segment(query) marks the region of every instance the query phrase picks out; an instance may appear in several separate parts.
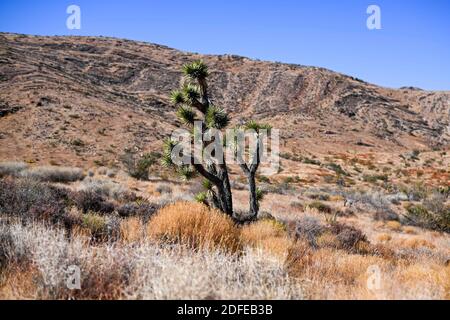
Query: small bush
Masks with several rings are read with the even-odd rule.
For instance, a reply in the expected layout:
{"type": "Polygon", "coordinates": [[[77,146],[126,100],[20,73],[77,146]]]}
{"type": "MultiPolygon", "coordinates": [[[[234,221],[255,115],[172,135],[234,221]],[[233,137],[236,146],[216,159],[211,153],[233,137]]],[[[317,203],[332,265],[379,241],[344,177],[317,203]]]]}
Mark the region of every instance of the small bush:
{"type": "Polygon", "coordinates": [[[121,158],[124,165],[129,175],[134,178],[140,180],[148,180],[149,176],[149,168],[156,163],[158,159],[161,155],[157,153],[149,153],[145,154],[138,159],[137,160],[136,155],[130,152],[126,152],[121,158]]]}
{"type": "Polygon", "coordinates": [[[296,221],[295,225],[294,234],[295,239],[300,240],[304,240],[308,242],[312,246],[316,247],[316,238],[320,235],[325,231],[325,226],[320,223],[318,219],[308,216],[306,216],[296,221]]]}
{"type": "Polygon", "coordinates": [[[49,220],[56,223],[61,221],[65,214],[65,210],[67,201],[67,191],[50,186],[46,184],[35,181],[23,180],[4,179],[0,181],[0,213],[5,215],[18,217],[26,221],[31,221],[35,219],[40,219],[49,220]]]}
{"type": "Polygon", "coordinates": [[[98,240],[103,239],[108,236],[107,222],[106,218],[93,213],[90,213],[83,215],[82,222],[82,226],[90,231],[93,238],[98,240]]]}
{"type": "Polygon", "coordinates": [[[88,178],[82,181],[78,189],[80,191],[84,191],[98,194],[104,197],[110,198],[114,199],[118,201],[136,201],[137,198],[136,195],[123,185],[114,182],[108,179],[98,179],[88,178]]]}
{"type": "Polygon", "coordinates": [[[157,205],[148,203],[128,203],[119,207],[117,211],[120,216],[123,217],[138,217],[142,218],[144,222],[146,222],[156,213],[159,208],[157,205]]]}
{"type": "Polygon", "coordinates": [[[16,244],[16,236],[11,230],[11,226],[7,225],[0,224],[0,278],[1,280],[2,273],[10,264],[24,265],[30,262],[30,253],[25,246],[21,246],[16,244]]]}
{"type": "Polygon", "coordinates": [[[28,168],[28,164],[21,162],[3,162],[1,163],[0,164],[0,178],[7,176],[18,177],[22,171],[28,168]]]}
{"type": "Polygon", "coordinates": [[[311,209],[315,209],[320,212],[323,213],[331,214],[333,212],[332,208],[328,205],[323,203],[324,202],[317,201],[313,201],[306,206],[311,209]]]}
{"type": "Polygon", "coordinates": [[[161,194],[172,194],[172,188],[168,185],[164,184],[160,184],[156,187],[156,191],[161,194]]]}
{"type": "Polygon", "coordinates": [[[22,177],[43,182],[67,183],[82,180],[85,176],[82,169],[77,168],[65,167],[47,166],[42,167],[37,167],[26,170],[21,173],[22,177]]]}
{"type": "Polygon", "coordinates": [[[384,174],[382,175],[364,175],[363,177],[363,181],[366,182],[375,184],[376,183],[379,181],[386,182],[388,182],[389,178],[388,175],[384,174]]]}
{"type": "Polygon", "coordinates": [[[439,231],[450,232],[450,206],[447,206],[442,209],[442,211],[434,212],[429,211],[426,207],[420,204],[415,205],[409,204],[406,208],[406,217],[409,223],[413,225],[421,227],[439,231]]]}
{"type": "Polygon", "coordinates": [[[306,196],[311,199],[316,200],[324,201],[328,201],[330,200],[330,196],[328,194],[320,193],[307,193],[306,196]]]}
{"type": "Polygon", "coordinates": [[[401,223],[397,221],[393,220],[395,221],[388,221],[386,224],[387,228],[388,228],[394,231],[401,231],[402,227],[401,223]]]}
{"type": "Polygon", "coordinates": [[[163,208],[151,219],[147,226],[147,234],[150,238],[171,243],[180,243],[188,246],[192,248],[200,248],[219,249],[232,252],[240,250],[241,246],[239,236],[239,229],[229,217],[216,210],[212,210],[205,206],[197,203],[179,202],[163,208]]]}
{"type": "Polygon", "coordinates": [[[106,214],[114,211],[114,205],[110,202],[106,200],[103,196],[95,192],[89,191],[81,191],[72,193],[71,197],[77,207],[85,213],[88,213],[89,211],[106,214]]]}
{"type": "Polygon", "coordinates": [[[367,238],[364,233],[360,230],[354,227],[343,224],[336,223],[331,226],[331,230],[336,236],[339,243],[339,248],[349,251],[355,251],[359,248],[356,246],[362,242],[367,242],[367,238]]]}

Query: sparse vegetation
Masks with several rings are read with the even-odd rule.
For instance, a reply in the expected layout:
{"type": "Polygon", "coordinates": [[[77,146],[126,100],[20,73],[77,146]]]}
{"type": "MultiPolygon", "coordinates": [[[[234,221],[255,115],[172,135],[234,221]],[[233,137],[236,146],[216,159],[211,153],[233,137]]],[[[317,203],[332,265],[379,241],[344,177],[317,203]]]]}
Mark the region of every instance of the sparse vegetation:
{"type": "Polygon", "coordinates": [[[127,171],[130,176],[139,180],[149,180],[149,171],[150,167],[154,165],[158,160],[162,156],[157,153],[147,153],[143,155],[138,158],[133,152],[127,151],[121,158],[122,162],[124,165],[127,171]]]}
{"type": "Polygon", "coordinates": [[[22,171],[23,171],[28,168],[28,164],[27,164],[23,162],[0,162],[0,178],[7,176],[9,176],[18,177],[22,171]]]}
{"type": "MultiPolygon", "coordinates": [[[[53,39],[43,46],[35,46],[36,37],[2,34],[8,52],[15,52],[14,59],[4,59],[6,72],[17,71],[22,80],[7,84],[13,77],[0,75],[11,92],[4,92],[2,100],[14,99],[17,107],[0,100],[1,133],[0,161],[0,299],[178,299],[450,299],[450,163],[446,120],[441,117],[447,93],[397,91],[360,83],[339,75],[333,80],[330,71],[277,64],[250,63],[244,58],[233,56],[208,57],[212,70],[200,61],[184,64],[182,80],[174,68],[188,61],[189,54],[177,54],[163,47],[139,44],[139,52],[132,52],[133,42],[103,38],[99,47],[93,37],[86,44],[79,38],[53,39]],[[240,167],[230,162],[221,164],[208,161],[189,165],[174,165],[169,155],[178,142],[164,140],[181,122],[194,137],[206,133],[193,128],[194,119],[202,122],[203,128],[223,131],[232,124],[239,128],[252,129],[258,142],[269,123],[276,129],[282,129],[279,152],[281,160],[278,172],[264,176],[257,157],[247,157],[248,163],[240,167]],[[69,265],[81,268],[81,290],[68,290],[66,283],[69,265]],[[71,93],[52,92],[45,82],[68,74],[74,77],[56,82],[70,85],[71,93]],[[70,48],[70,55],[60,66],[48,60],[55,47],[70,48]],[[83,80],[87,57],[89,61],[89,83],[97,83],[102,90],[92,90],[87,86],[78,87],[75,79],[83,80]],[[366,285],[375,268],[381,273],[380,288],[374,291],[366,285]],[[171,96],[173,108],[168,108],[163,95],[178,82],[181,86],[171,96]],[[131,60],[147,65],[141,75],[129,68],[131,60]],[[37,69],[42,76],[35,84],[29,70],[37,69]],[[175,172],[183,179],[178,184],[172,177],[175,172]],[[255,82],[253,75],[270,75],[255,82]],[[22,59],[31,52],[37,56],[32,59],[22,59]],[[163,147],[164,154],[152,151],[163,147]],[[144,93],[148,85],[154,91],[144,93]]],[[[205,142],[201,151],[203,156],[211,143],[205,142]]],[[[233,145],[232,138],[222,144],[233,145]]]]}
{"type": "Polygon", "coordinates": [[[54,182],[65,183],[72,182],[84,179],[85,176],[82,169],[69,167],[45,166],[41,167],[35,167],[22,171],[21,174],[22,177],[34,180],[46,182],[54,182]]]}

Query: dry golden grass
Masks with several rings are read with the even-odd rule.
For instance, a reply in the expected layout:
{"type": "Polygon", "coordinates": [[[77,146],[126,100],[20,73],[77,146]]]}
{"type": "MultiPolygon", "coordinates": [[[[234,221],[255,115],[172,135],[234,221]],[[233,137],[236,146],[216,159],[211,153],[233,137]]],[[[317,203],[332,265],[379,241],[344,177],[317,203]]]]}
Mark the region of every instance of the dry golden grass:
{"type": "Polygon", "coordinates": [[[449,267],[444,265],[431,262],[426,264],[412,261],[408,262],[371,255],[361,255],[348,253],[344,251],[327,248],[315,250],[309,247],[307,243],[299,242],[289,249],[289,254],[286,260],[286,267],[290,274],[298,279],[304,286],[307,298],[312,299],[441,299],[449,297],[449,267]],[[368,281],[374,268],[379,270],[380,288],[373,289],[368,286],[368,281]]]}
{"type": "Polygon", "coordinates": [[[382,233],[377,236],[377,240],[380,242],[388,242],[392,240],[392,236],[386,233],[382,233]]]}
{"type": "Polygon", "coordinates": [[[410,226],[405,226],[403,229],[403,230],[406,234],[410,234],[412,235],[417,234],[417,232],[415,228],[410,226]]]}
{"type": "Polygon", "coordinates": [[[0,300],[31,300],[37,298],[37,290],[34,280],[38,274],[35,268],[32,267],[22,268],[15,266],[10,266],[2,275],[0,278],[0,300]]]}
{"type": "Polygon", "coordinates": [[[425,248],[434,249],[435,245],[429,241],[420,237],[416,236],[417,237],[412,237],[398,240],[397,243],[398,244],[402,247],[413,249],[425,248]]]}
{"type": "Polygon", "coordinates": [[[131,243],[140,241],[143,238],[144,234],[144,227],[143,223],[141,219],[137,217],[131,217],[122,221],[120,227],[120,233],[122,241],[126,243],[131,243]]]}
{"type": "Polygon", "coordinates": [[[389,221],[387,222],[386,223],[386,227],[391,230],[393,231],[397,231],[397,232],[402,230],[402,226],[400,222],[396,221],[389,221]]]}
{"type": "Polygon", "coordinates": [[[285,226],[274,220],[270,220],[263,220],[252,223],[243,227],[241,233],[241,240],[243,244],[249,246],[267,251],[276,256],[284,258],[287,254],[289,248],[292,244],[292,241],[289,237],[285,229],[285,226]]]}
{"type": "Polygon", "coordinates": [[[186,202],[179,202],[165,207],[158,212],[149,222],[146,227],[148,238],[156,240],[171,243],[178,243],[186,245],[193,248],[219,249],[231,252],[235,252],[241,250],[240,235],[240,231],[231,218],[215,210],[210,209],[202,204],[186,202]]]}

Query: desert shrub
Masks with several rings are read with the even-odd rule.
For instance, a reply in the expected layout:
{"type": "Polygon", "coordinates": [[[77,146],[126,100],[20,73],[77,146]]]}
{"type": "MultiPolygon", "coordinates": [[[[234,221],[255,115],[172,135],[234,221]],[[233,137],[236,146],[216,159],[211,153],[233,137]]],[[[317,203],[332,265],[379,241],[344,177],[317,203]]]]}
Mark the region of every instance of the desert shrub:
{"type": "Polygon", "coordinates": [[[78,188],[79,191],[83,191],[91,193],[95,193],[103,197],[110,198],[114,199],[118,201],[136,201],[137,197],[134,193],[124,186],[118,183],[116,183],[108,179],[96,179],[88,178],[83,180],[78,188]]]}
{"type": "Polygon", "coordinates": [[[136,155],[130,152],[126,152],[121,158],[122,162],[124,165],[129,175],[134,178],[140,180],[148,180],[149,176],[149,169],[152,165],[156,163],[158,159],[162,156],[157,153],[147,153],[137,159],[136,155]]]}
{"type": "Polygon", "coordinates": [[[313,159],[306,157],[304,157],[302,161],[305,164],[309,164],[319,166],[321,165],[321,162],[318,160],[313,159]]]}
{"type": "Polygon", "coordinates": [[[271,193],[276,194],[285,195],[289,193],[292,189],[292,188],[289,183],[286,183],[285,182],[281,183],[272,185],[264,185],[260,188],[264,193],[269,194],[271,193]]]}
{"type": "Polygon", "coordinates": [[[354,227],[339,223],[335,223],[330,226],[331,232],[336,235],[337,240],[340,248],[349,251],[355,251],[358,249],[358,245],[362,242],[367,242],[367,238],[364,233],[360,230],[354,227]]]}
{"type": "Polygon", "coordinates": [[[121,206],[117,209],[118,214],[122,217],[138,217],[142,219],[144,222],[150,221],[149,220],[157,211],[160,207],[158,205],[142,202],[140,203],[128,203],[121,206]]]}
{"type": "Polygon", "coordinates": [[[444,206],[442,209],[435,212],[430,211],[424,206],[420,204],[410,204],[406,206],[406,213],[405,217],[410,224],[421,227],[439,231],[450,232],[450,206],[444,206]]]}
{"type": "Polygon", "coordinates": [[[302,209],[304,208],[304,204],[302,202],[298,201],[293,201],[290,203],[290,207],[296,209],[302,209]]]}
{"type": "Polygon", "coordinates": [[[387,221],[386,223],[386,227],[392,230],[393,231],[401,231],[402,227],[401,223],[397,221],[393,220],[395,221],[387,221]]]}
{"type": "Polygon", "coordinates": [[[147,234],[151,238],[170,243],[180,243],[193,248],[215,248],[233,252],[238,251],[241,247],[239,236],[239,230],[231,218],[215,210],[210,209],[204,205],[196,203],[180,202],[168,206],[161,209],[149,222],[147,226],[147,234]]]}
{"type": "Polygon", "coordinates": [[[346,191],[341,194],[345,199],[346,204],[351,205],[357,204],[357,203],[370,206],[371,208],[375,210],[375,218],[381,220],[398,220],[398,214],[392,209],[391,204],[389,197],[379,192],[366,192],[350,191],[346,191]]]}
{"type": "Polygon", "coordinates": [[[17,235],[12,232],[10,226],[5,224],[0,224],[0,276],[3,274],[1,273],[9,267],[7,266],[14,264],[20,266],[24,266],[30,262],[30,253],[28,248],[17,243],[17,235]]]}
{"type": "Polygon", "coordinates": [[[288,272],[294,276],[299,276],[303,270],[312,265],[313,261],[314,251],[311,247],[309,243],[306,241],[299,240],[294,243],[288,250],[288,251],[285,263],[285,267],[288,272]]]}
{"type": "Polygon", "coordinates": [[[169,185],[163,184],[159,184],[158,186],[157,184],[156,190],[158,193],[163,194],[172,194],[172,189],[169,185]]]}
{"type": "MultiPolygon", "coordinates": [[[[97,246],[85,246],[84,241],[78,238],[68,239],[62,230],[58,228],[51,228],[42,224],[36,224],[25,226],[18,224],[12,224],[7,227],[13,239],[14,252],[25,252],[32,262],[31,270],[27,268],[24,275],[31,275],[30,280],[24,284],[16,277],[23,274],[16,271],[8,276],[13,298],[20,299],[26,297],[36,299],[120,299],[123,295],[123,289],[129,276],[131,255],[128,255],[126,250],[115,248],[105,244],[97,246]],[[69,290],[66,284],[68,267],[72,265],[78,265],[82,271],[81,290],[69,290]]],[[[98,222],[86,221],[86,225],[97,229],[98,222]]],[[[0,296],[6,292],[0,287],[0,296]]]]}
{"type": "Polygon", "coordinates": [[[382,175],[363,175],[363,181],[365,182],[372,183],[376,183],[379,181],[388,182],[389,178],[388,175],[384,174],[382,175]]]}
{"type": "Polygon", "coordinates": [[[21,172],[21,176],[25,178],[31,179],[43,182],[51,182],[64,183],[77,181],[82,180],[85,176],[82,169],[77,168],[65,167],[47,166],[42,167],[37,167],[26,170],[21,172]]]}
{"type": "Polygon", "coordinates": [[[397,213],[392,210],[377,210],[375,213],[375,217],[374,215],[375,220],[388,221],[394,221],[399,219],[399,217],[397,213]]]}
{"type": "Polygon", "coordinates": [[[437,193],[434,193],[429,197],[423,201],[423,206],[428,210],[434,213],[438,214],[444,212],[446,209],[446,203],[447,197],[443,194],[439,193],[435,192],[437,193]]]}
{"type": "Polygon", "coordinates": [[[324,213],[330,214],[334,211],[333,210],[330,206],[319,201],[313,201],[307,205],[308,208],[317,210],[318,211],[324,213]]]}
{"type": "Polygon", "coordinates": [[[320,235],[325,231],[325,226],[321,224],[319,220],[314,217],[308,216],[304,216],[295,222],[294,230],[294,234],[295,239],[300,240],[304,240],[308,242],[312,246],[316,247],[316,238],[320,235]]]}
{"type": "Polygon", "coordinates": [[[113,212],[115,208],[113,204],[105,199],[103,196],[95,192],[89,191],[80,191],[72,193],[71,198],[76,206],[85,213],[88,213],[89,211],[106,214],[113,212]]]}
{"type": "Polygon", "coordinates": [[[328,201],[330,200],[330,195],[323,193],[306,193],[305,195],[309,198],[313,200],[328,201]]]}
{"type": "Polygon", "coordinates": [[[282,261],[258,250],[247,249],[239,255],[210,250],[191,250],[181,246],[162,245],[144,241],[111,245],[107,243],[99,243],[94,246],[85,245],[83,239],[76,237],[69,240],[60,229],[51,229],[43,225],[25,226],[18,224],[10,227],[15,250],[22,247],[33,262],[33,272],[22,273],[18,272],[9,274],[5,282],[10,287],[0,286],[0,298],[7,296],[14,299],[75,299],[80,300],[119,299],[298,299],[302,297],[301,288],[294,279],[290,278],[284,268],[282,261]],[[67,277],[67,267],[75,264],[82,270],[81,290],[69,290],[66,285],[67,277]],[[27,282],[20,281],[26,275],[27,282]]]}
{"type": "Polygon", "coordinates": [[[142,239],[144,234],[144,225],[142,221],[143,220],[138,217],[133,217],[125,219],[124,218],[121,222],[120,227],[120,232],[121,238],[124,242],[129,243],[137,242],[138,241],[142,239]]]}
{"type": "Polygon", "coordinates": [[[182,250],[176,246],[169,248],[159,248],[154,246],[146,249],[139,257],[139,264],[131,279],[131,284],[128,291],[132,299],[140,298],[149,299],[284,299],[300,299],[302,295],[301,288],[294,279],[290,278],[278,258],[272,257],[263,251],[250,249],[246,250],[240,255],[227,254],[219,251],[198,250],[200,251],[182,250]]]}
{"type": "Polygon", "coordinates": [[[349,176],[349,174],[344,170],[343,169],[339,164],[333,163],[329,163],[325,165],[327,168],[333,171],[337,174],[341,176],[349,176]]]}
{"type": "Polygon", "coordinates": [[[344,250],[351,253],[369,254],[371,246],[364,233],[360,230],[354,227],[340,223],[335,222],[327,226],[323,226],[319,229],[312,229],[316,232],[308,237],[308,238],[304,236],[299,239],[305,243],[307,243],[314,248],[331,248],[340,250],[344,250]]]}
{"type": "Polygon", "coordinates": [[[1,163],[0,164],[0,178],[7,176],[18,177],[22,171],[28,168],[28,164],[21,162],[3,162],[1,163]]]}
{"type": "Polygon", "coordinates": [[[0,213],[5,215],[18,217],[26,221],[30,221],[36,219],[44,219],[57,223],[64,217],[67,200],[67,194],[64,190],[35,181],[25,180],[4,179],[0,181],[0,213]]]}
{"type": "Polygon", "coordinates": [[[108,230],[107,226],[108,226],[106,217],[96,214],[92,213],[88,213],[83,215],[82,220],[82,226],[90,231],[92,237],[97,240],[104,239],[108,236],[108,230]]]}
{"type": "Polygon", "coordinates": [[[417,182],[409,186],[400,186],[400,190],[407,195],[409,200],[412,201],[420,201],[427,198],[429,193],[429,191],[428,187],[421,182],[417,182]]]}

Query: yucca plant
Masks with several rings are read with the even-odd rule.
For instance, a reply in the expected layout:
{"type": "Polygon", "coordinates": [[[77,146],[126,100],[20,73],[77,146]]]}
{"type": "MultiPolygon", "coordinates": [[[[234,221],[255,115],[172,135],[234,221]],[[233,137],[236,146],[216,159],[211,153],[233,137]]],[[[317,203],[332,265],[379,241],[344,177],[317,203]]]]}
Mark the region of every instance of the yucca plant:
{"type": "MultiPolygon", "coordinates": [[[[208,90],[207,79],[209,75],[208,67],[201,61],[194,61],[183,66],[182,70],[184,75],[184,80],[179,90],[172,91],[170,98],[171,102],[178,107],[177,116],[183,124],[193,129],[191,134],[193,139],[198,136],[203,137],[207,129],[213,129],[222,130],[227,126],[230,120],[228,114],[222,109],[212,104],[209,95],[208,90]],[[195,121],[202,121],[202,133],[194,125],[195,121]]],[[[221,159],[213,159],[214,161],[195,161],[194,156],[191,156],[191,164],[178,166],[172,162],[172,151],[177,145],[175,141],[167,140],[164,146],[164,153],[162,163],[166,166],[177,167],[177,170],[184,180],[192,179],[197,173],[204,177],[206,182],[203,185],[206,191],[196,196],[196,200],[203,203],[216,207],[228,215],[233,216],[233,211],[232,196],[227,167],[224,155],[224,151],[221,159]]],[[[203,150],[212,142],[208,143],[202,142],[203,150]]],[[[218,157],[216,154],[212,157],[218,157]]]]}

